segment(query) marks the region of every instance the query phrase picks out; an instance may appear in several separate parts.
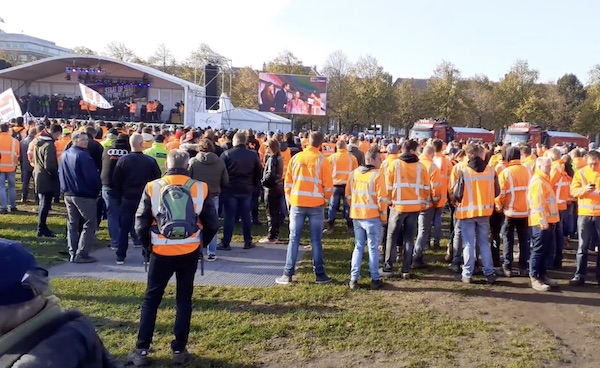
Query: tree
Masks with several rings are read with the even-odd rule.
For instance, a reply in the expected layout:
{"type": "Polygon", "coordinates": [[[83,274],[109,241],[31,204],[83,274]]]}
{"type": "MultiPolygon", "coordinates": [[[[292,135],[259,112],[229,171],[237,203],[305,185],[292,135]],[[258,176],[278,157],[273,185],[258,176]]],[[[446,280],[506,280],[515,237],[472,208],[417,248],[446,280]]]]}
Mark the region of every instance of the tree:
{"type": "Polygon", "coordinates": [[[265,72],[281,74],[294,74],[303,75],[307,74],[307,70],[303,65],[302,60],[295,56],[290,50],[285,50],[272,60],[265,63],[263,68],[265,72]]]}
{"type": "Polygon", "coordinates": [[[349,121],[348,116],[353,101],[349,98],[352,94],[350,88],[350,73],[353,66],[344,52],[340,50],[330,54],[323,67],[323,74],[328,77],[327,94],[327,107],[328,115],[339,122],[341,130],[345,130],[349,128],[346,123],[349,121]]]}
{"type": "Polygon", "coordinates": [[[232,85],[231,100],[234,106],[255,109],[258,107],[258,86],[259,82],[258,75],[251,67],[245,67],[238,70],[234,75],[232,85]]]}
{"type": "Polygon", "coordinates": [[[395,92],[397,108],[394,120],[395,126],[404,128],[407,132],[414,122],[428,115],[429,113],[426,109],[426,97],[424,92],[417,89],[412,80],[407,79],[401,82],[396,88],[395,92]]]}
{"type": "Polygon", "coordinates": [[[148,60],[149,64],[166,73],[172,74],[176,66],[176,61],[170,49],[164,43],[160,43],[157,47],[154,53],[148,60]]]}
{"type": "Polygon", "coordinates": [[[465,123],[468,126],[480,127],[488,129],[502,128],[498,126],[495,119],[496,113],[496,102],[494,93],[495,89],[495,84],[490,81],[487,76],[481,75],[475,75],[466,82],[465,96],[466,100],[465,123]]]}
{"type": "Polygon", "coordinates": [[[517,60],[511,69],[499,83],[496,92],[496,97],[499,112],[497,117],[499,125],[506,126],[519,121],[525,121],[539,115],[540,109],[540,101],[538,97],[539,89],[537,86],[539,75],[538,71],[530,68],[528,62],[524,60],[517,60]]]}
{"type": "Polygon", "coordinates": [[[5,62],[11,66],[15,66],[20,65],[26,62],[27,61],[22,60],[16,52],[12,51],[4,50],[0,50],[0,60],[4,60],[5,62]]]}
{"type": "Polygon", "coordinates": [[[191,52],[189,57],[184,61],[181,70],[181,78],[191,81],[196,84],[204,84],[204,69],[207,64],[217,65],[221,70],[229,68],[229,60],[216,52],[206,43],[201,43],[197,48],[197,49],[191,52]]]}
{"type": "Polygon", "coordinates": [[[72,53],[74,54],[87,55],[98,55],[98,53],[87,47],[83,46],[77,46],[72,49],[72,53]]]}
{"type": "Polygon", "coordinates": [[[106,46],[106,54],[109,56],[119,60],[127,62],[132,62],[138,61],[142,60],[138,58],[132,50],[127,47],[124,43],[115,41],[113,41],[106,46]]]}
{"type": "Polygon", "coordinates": [[[392,122],[397,110],[396,109],[395,91],[392,82],[392,76],[383,69],[378,63],[377,59],[371,56],[360,57],[352,69],[352,73],[349,82],[351,92],[349,96],[351,102],[348,117],[348,118],[358,126],[385,124],[392,122]]]}
{"type": "Polygon", "coordinates": [[[559,121],[560,125],[568,130],[574,121],[576,112],[578,107],[586,98],[586,90],[575,74],[566,74],[558,79],[554,93],[557,106],[556,107],[555,112],[559,121]]]}
{"type": "Polygon", "coordinates": [[[460,122],[466,106],[465,99],[465,84],[462,80],[460,71],[450,62],[444,61],[435,68],[434,73],[427,86],[427,95],[436,116],[444,118],[451,122],[460,122]]]}

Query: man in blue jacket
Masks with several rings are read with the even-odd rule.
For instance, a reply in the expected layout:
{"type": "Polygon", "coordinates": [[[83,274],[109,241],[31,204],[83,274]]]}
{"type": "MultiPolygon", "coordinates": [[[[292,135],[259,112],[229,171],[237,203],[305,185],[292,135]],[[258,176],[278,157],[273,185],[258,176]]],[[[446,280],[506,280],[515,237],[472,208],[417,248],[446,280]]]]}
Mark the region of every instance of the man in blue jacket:
{"type": "Polygon", "coordinates": [[[92,158],[86,149],[90,138],[85,132],[75,132],[72,137],[73,145],[62,154],[59,169],[59,175],[61,190],[64,194],[67,213],[68,244],[71,262],[78,263],[93,263],[97,260],[89,255],[89,251],[94,241],[97,228],[97,207],[96,200],[101,189],[100,174],[92,158]],[[83,221],[83,230],[79,235],[80,221],[83,221]]]}

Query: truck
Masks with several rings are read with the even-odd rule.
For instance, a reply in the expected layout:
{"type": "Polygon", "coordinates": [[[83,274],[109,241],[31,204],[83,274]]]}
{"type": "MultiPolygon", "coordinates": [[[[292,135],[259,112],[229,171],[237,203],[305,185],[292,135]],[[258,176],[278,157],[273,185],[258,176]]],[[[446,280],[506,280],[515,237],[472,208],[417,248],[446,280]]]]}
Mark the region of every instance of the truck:
{"type": "Polygon", "coordinates": [[[549,147],[556,145],[574,144],[580,147],[588,147],[589,139],[582,135],[572,132],[548,131],[538,124],[530,122],[519,122],[509,126],[504,135],[503,143],[520,144],[528,144],[533,147],[537,144],[540,144],[549,147]]]}
{"type": "Polygon", "coordinates": [[[414,123],[414,124],[409,133],[409,139],[419,140],[433,138],[437,138],[442,140],[447,143],[451,141],[461,141],[465,142],[469,141],[488,142],[490,143],[495,141],[495,132],[480,128],[451,127],[446,120],[430,119],[422,119],[414,123]]]}

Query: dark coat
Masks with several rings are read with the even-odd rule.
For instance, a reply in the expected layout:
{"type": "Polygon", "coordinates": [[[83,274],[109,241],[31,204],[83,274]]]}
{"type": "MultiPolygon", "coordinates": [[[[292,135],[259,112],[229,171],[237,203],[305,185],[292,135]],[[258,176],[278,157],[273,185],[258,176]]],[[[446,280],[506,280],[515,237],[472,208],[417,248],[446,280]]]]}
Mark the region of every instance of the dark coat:
{"type": "Polygon", "coordinates": [[[259,156],[255,151],[249,149],[244,145],[239,145],[224,152],[221,157],[225,164],[229,177],[229,184],[222,189],[224,193],[235,195],[250,195],[260,184],[262,172],[259,156]]]}
{"type": "Polygon", "coordinates": [[[96,167],[94,161],[87,150],[81,148],[73,145],[72,147],[64,151],[61,157],[61,162],[59,168],[59,174],[61,189],[65,196],[70,196],[90,198],[97,198],[101,189],[100,173],[96,167]]]}
{"type": "Polygon", "coordinates": [[[58,170],[57,152],[55,147],[54,140],[50,134],[45,131],[35,140],[34,147],[34,155],[33,159],[34,163],[34,168],[33,175],[35,182],[35,192],[41,194],[51,194],[58,193],[60,189],[58,170]]]}
{"type": "Polygon", "coordinates": [[[266,195],[270,194],[283,195],[283,160],[280,153],[273,156],[268,156],[265,165],[262,176],[261,183],[265,189],[266,195]]]}

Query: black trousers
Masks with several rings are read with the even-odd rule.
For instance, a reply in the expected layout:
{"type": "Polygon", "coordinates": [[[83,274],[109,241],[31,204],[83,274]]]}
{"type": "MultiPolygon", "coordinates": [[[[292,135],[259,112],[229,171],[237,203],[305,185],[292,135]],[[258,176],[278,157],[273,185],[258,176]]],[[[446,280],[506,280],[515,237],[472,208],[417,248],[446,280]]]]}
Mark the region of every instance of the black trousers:
{"type": "Polygon", "coordinates": [[[149,264],[147,288],[142,306],[138,339],[136,345],[138,349],[149,349],[154,332],[158,308],[162,300],[165,288],[174,273],[176,277],[176,315],[174,327],[175,338],[170,345],[173,351],[183,351],[187,344],[189,335],[192,309],[192,299],[194,279],[199,257],[199,249],[189,254],[178,256],[167,256],[151,255],[149,264]]]}
{"type": "Polygon", "coordinates": [[[270,240],[278,239],[281,222],[281,205],[283,198],[283,194],[277,193],[271,190],[265,189],[264,194],[266,207],[267,211],[268,227],[268,236],[270,240]]]}
{"type": "Polygon", "coordinates": [[[53,195],[53,193],[40,193],[39,196],[38,222],[37,231],[40,232],[45,232],[50,231],[46,224],[48,215],[51,208],[51,204],[53,195]]]}
{"type": "Polygon", "coordinates": [[[514,259],[513,250],[514,252],[514,234],[516,230],[519,244],[519,269],[528,269],[528,263],[530,256],[530,242],[528,221],[528,217],[520,218],[514,218],[506,216],[502,228],[502,233],[504,248],[503,256],[504,256],[503,266],[511,270],[514,259]]]}
{"type": "Polygon", "coordinates": [[[494,211],[490,217],[490,228],[491,240],[490,242],[492,258],[494,267],[501,267],[500,254],[500,250],[501,238],[500,234],[504,223],[504,213],[494,211]]]}

